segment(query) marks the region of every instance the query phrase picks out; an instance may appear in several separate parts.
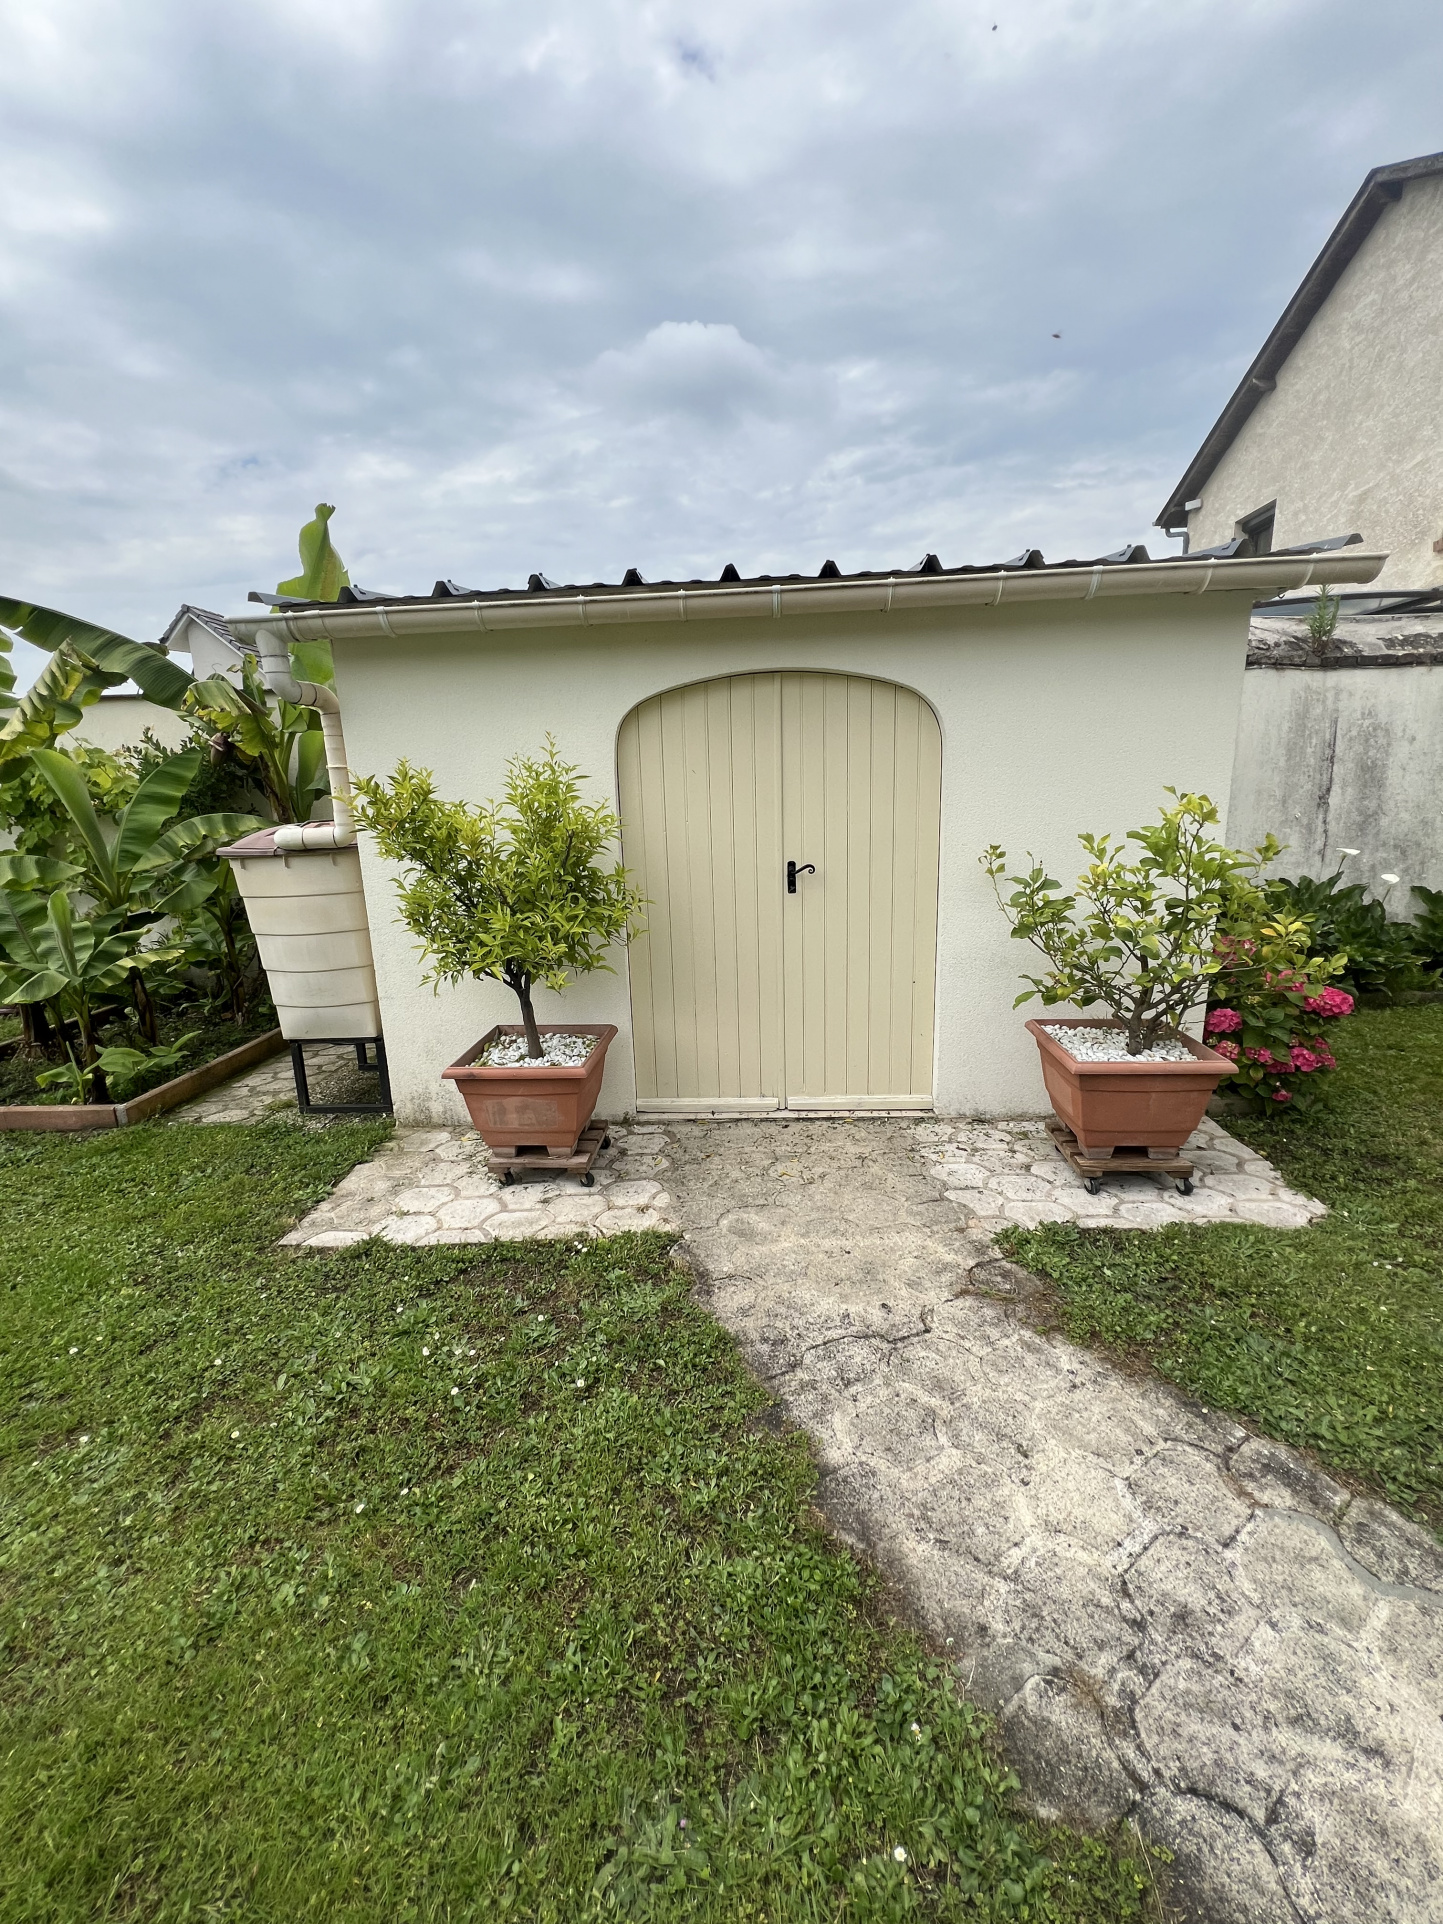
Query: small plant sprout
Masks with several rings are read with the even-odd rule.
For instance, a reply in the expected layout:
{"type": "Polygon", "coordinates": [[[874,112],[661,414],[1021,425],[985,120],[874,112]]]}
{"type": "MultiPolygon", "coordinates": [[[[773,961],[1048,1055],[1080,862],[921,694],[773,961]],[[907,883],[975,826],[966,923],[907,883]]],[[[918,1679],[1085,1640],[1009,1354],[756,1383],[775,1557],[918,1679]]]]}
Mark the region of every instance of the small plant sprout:
{"type": "Polygon", "coordinates": [[[1330,593],[1326,585],[1320,585],[1316,592],[1316,597],[1307,617],[1307,630],[1310,641],[1320,649],[1335,633],[1340,610],[1340,596],[1330,593]]]}

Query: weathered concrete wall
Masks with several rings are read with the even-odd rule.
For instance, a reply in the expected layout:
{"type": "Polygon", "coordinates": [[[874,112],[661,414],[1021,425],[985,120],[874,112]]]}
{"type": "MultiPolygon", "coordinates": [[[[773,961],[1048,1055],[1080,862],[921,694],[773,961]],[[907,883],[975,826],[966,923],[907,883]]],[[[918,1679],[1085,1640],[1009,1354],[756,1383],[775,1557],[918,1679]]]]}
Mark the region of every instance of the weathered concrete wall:
{"type": "MultiPolygon", "coordinates": [[[[942,1113],[1005,1114],[1046,1109],[1035,1049],[1012,1005],[1028,956],[1010,935],[976,859],[995,840],[1020,860],[1029,849],[1063,878],[1080,870],[1079,831],[1124,830],[1155,815],[1167,784],[1227,797],[1245,658],[1248,596],[1215,594],[790,619],[785,631],[751,619],[477,632],[469,609],[458,610],[455,629],[397,639],[350,634],[338,623],[333,644],[352,768],[387,775],[401,756],[434,771],[441,794],[477,802],[500,794],[507,757],[536,750],[546,732],[591,778],[587,789],[616,803],[616,740],[629,709],[661,690],[714,676],[778,669],[817,669],[890,679],[916,690],[935,708],[943,731],[943,797],[937,990],[935,1101],[942,1113]]],[[[490,982],[433,992],[422,985],[415,939],[396,921],[392,872],[362,838],[363,869],[397,1114],[407,1121],[461,1122],[460,1102],[438,1074],[495,1021],[515,1021],[514,997],[490,982]]],[[[616,950],[616,975],[596,974],[559,997],[537,993],[540,1019],[612,1021],[622,1030],[608,1057],[601,1113],[617,1117],[635,1105],[626,951],[616,950]]]]}
{"type": "Polygon", "coordinates": [[[1438,345],[1443,335],[1443,177],[1410,181],[1398,202],[1386,209],[1278,374],[1276,390],[1264,396],[1202,489],[1202,506],[1189,517],[1189,546],[1195,549],[1226,541],[1239,518],[1276,499],[1275,548],[1352,530],[1391,555],[1378,586],[1421,587],[1443,582],[1443,559],[1431,546],[1443,533],[1443,384],[1438,345]]]}
{"type": "Polygon", "coordinates": [[[1389,911],[1397,917],[1408,913],[1410,885],[1443,886],[1443,664],[1330,668],[1250,668],[1245,676],[1227,834],[1233,845],[1254,845],[1270,830],[1289,846],[1277,869],[1283,874],[1325,876],[1342,865],[1347,880],[1367,882],[1379,897],[1387,890],[1377,879],[1384,871],[1400,875],[1401,884],[1388,895],[1389,911]],[[1361,851],[1345,859],[1345,847],[1361,851]]]}

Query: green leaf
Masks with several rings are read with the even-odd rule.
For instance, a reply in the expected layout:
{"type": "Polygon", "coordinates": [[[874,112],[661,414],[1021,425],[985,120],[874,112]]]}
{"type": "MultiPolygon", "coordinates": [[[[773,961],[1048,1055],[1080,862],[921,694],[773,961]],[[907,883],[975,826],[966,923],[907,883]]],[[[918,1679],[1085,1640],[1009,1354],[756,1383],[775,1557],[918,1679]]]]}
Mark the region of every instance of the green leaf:
{"type": "Polygon", "coordinates": [[[117,886],[116,866],[82,773],[66,755],[47,749],[35,749],[32,758],[35,766],[52,788],[71,817],[90,856],[95,878],[108,898],[113,898],[117,886]]]}
{"type": "Polygon", "coordinates": [[[170,708],[178,707],[193,678],[190,673],[154,646],[143,645],[97,624],[36,604],[0,597],[0,626],[52,655],[66,645],[88,662],[118,680],[131,679],[148,699],[170,708]]]}
{"type": "Polygon", "coordinates": [[[334,505],[316,504],[314,519],[302,528],[299,538],[299,549],[303,572],[298,576],[278,584],[277,592],[316,601],[335,602],[342,586],[349,585],[349,576],[342,561],[332,545],[328,524],[335,511],[334,505]]]}
{"type": "Polygon", "coordinates": [[[122,874],[130,872],[147,852],[164,824],[174,815],[186,791],[194,780],[201,764],[201,749],[191,748],[169,758],[148,774],[120,818],[120,831],[114,852],[115,869],[122,874]]]}
{"type": "Polygon", "coordinates": [[[0,854],[0,888],[23,890],[42,888],[48,892],[60,885],[77,879],[84,872],[78,865],[56,858],[9,853],[0,854]]]}

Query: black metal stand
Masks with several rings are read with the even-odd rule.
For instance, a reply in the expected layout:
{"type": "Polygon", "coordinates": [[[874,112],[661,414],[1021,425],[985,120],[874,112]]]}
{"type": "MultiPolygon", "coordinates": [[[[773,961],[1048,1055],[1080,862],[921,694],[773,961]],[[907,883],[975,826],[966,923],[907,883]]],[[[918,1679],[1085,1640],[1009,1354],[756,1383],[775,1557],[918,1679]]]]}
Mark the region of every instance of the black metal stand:
{"type": "Polygon", "coordinates": [[[311,1101],[304,1059],[305,1042],[291,1041],[290,1050],[299,1111],[302,1115],[323,1114],[388,1115],[393,1111],[384,1039],[379,1036],[363,1038],[317,1038],[325,1043],[349,1042],[354,1046],[358,1069],[377,1074],[379,1102],[372,1104],[319,1104],[311,1101]],[[367,1060],[367,1047],[375,1047],[375,1062],[367,1060]]]}

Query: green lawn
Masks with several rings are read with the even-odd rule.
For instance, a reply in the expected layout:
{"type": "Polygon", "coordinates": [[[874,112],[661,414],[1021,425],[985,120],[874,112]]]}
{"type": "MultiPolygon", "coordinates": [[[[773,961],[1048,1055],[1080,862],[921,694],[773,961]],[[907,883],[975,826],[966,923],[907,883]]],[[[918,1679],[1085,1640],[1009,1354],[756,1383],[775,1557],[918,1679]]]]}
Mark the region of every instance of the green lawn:
{"type": "Polygon", "coordinates": [[[1213,1407],[1235,1413],[1433,1524],[1443,1524],[1443,1006],[1357,1014],[1334,1030],[1338,1067],[1329,1103],[1311,1116],[1282,1115],[1228,1126],[1276,1162],[1291,1183],[1328,1203],[1331,1215],[1301,1232],[1217,1226],[1146,1232],[1082,1231],[1060,1227],[1011,1232],[1001,1239],[1009,1254],[1056,1284],[1066,1334],[1140,1356],[1213,1407]]]}
{"type": "Polygon", "coordinates": [[[982,1720],[881,1608],[873,1580],[823,1535],[808,1507],[813,1475],[802,1440],[778,1433],[724,1331],[691,1305],[665,1239],[422,1251],[373,1246],[328,1255],[274,1250],[274,1238],[377,1138],[369,1124],[312,1133],[272,1126],[149,1128],[78,1139],[0,1136],[0,1916],[16,1920],[371,1920],[642,1920],[1133,1919],[1152,1904],[1136,1869],[1101,1845],[1024,1822],[982,1720]]]}

